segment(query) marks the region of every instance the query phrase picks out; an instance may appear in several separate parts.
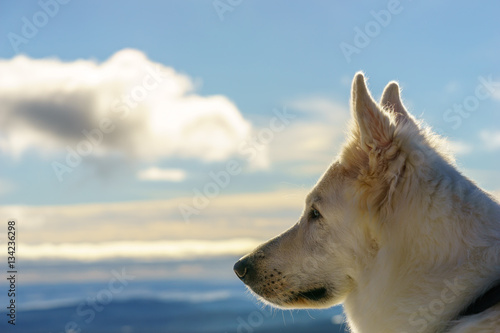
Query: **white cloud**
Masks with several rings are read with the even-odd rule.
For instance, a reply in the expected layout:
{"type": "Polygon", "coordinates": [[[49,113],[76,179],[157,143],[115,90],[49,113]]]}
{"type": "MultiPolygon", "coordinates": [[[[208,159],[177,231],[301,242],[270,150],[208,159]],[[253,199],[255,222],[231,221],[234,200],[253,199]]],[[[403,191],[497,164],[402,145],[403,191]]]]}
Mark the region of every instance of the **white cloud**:
{"type": "Polygon", "coordinates": [[[491,150],[495,150],[500,148],[500,131],[494,131],[484,130],[480,132],[480,137],[483,143],[483,145],[486,149],[491,150]]]}
{"type": "Polygon", "coordinates": [[[156,167],[152,167],[138,172],[138,177],[140,180],[151,181],[163,181],[180,182],[186,179],[186,172],[181,169],[161,169],[156,167]]]}
{"type": "Polygon", "coordinates": [[[473,150],[473,145],[461,141],[457,141],[446,139],[446,143],[449,150],[455,155],[465,155],[471,153],[473,150]]]}
{"type": "Polygon", "coordinates": [[[444,88],[445,92],[449,94],[458,93],[461,88],[461,84],[459,81],[453,80],[447,83],[444,88]]]}
{"type": "Polygon", "coordinates": [[[82,141],[91,141],[93,155],[100,156],[112,153],[149,159],[154,159],[171,156],[200,159],[206,161],[222,160],[236,153],[239,142],[247,139],[252,131],[252,126],[241,114],[236,106],[226,96],[200,96],[194,92],[195,85],[189,77],[161,64],[150,61],[141,51],[126,49],[118,52],[102,63],[91,60],[81,60],[66,62],[55,59],[32,59],[22,55],[8,60],[0,60],[0,102],[2,106],[0,117],[0,150],[18,157],[30,148],[44,155],[65,152],[68,148],[76,150],[88,148],[82,141]]]}
{"type": "Polygon", "coordinates": [[[496,198],[496,199],[499,203],[500,201],[500,189],[498,190],[489,192],[496,198]]]}

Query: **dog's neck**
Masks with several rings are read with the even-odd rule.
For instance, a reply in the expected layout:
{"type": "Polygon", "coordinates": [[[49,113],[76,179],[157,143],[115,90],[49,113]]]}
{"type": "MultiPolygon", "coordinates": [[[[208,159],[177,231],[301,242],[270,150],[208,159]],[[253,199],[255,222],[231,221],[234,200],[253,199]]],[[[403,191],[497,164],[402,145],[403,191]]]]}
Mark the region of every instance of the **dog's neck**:
{"type": "MultiPolygon", "coordinates": [[[[401,229],[397,231],[393,223],[391,240],[386,247],[381,247],[374,264],[362,273],[353,292],[345,298],[344,306],[354,333],[377,332],[441,332],[455,319],[460,319],[459,314],[466,315],[489,308],[490,303],[496,303],[500,287],[486,294],[484,298],[480,297],[486,289],[495,284],[500,276],[500,247],[498,241],[499,235],[500,207],[472,184],[472,187],[462,190],[465,212],[458,212],[456,207],[449,207],[450,216],[435,220],[422,220],[419,212],[415,210],[410,222],[400,223],[401,229]],[[480,212],[481,219],[474,219],[474,211],[468,211],[472,207],[477,207],[480,212]],[[469,240],[474,247],[469,250],[462,244],[462,240],[469,240]],[[411,228],[412,223],[420,223],[419,227],[411,228]],[[459,218],[467,215],[470,220],[459,218]],[[479,302],[473,302],[479,298],[479,302]]],[[[436,207],[436,211],[444,211],[444,207],[436,207]]],[[[456,191],[453,195],[460,195],[456,191]]]]}
{"type": "Polygon", "coordinates": [[[500,284],[483,294],[485,288],[491,285],[491,277],[477,278],[478,273],[468,269],[451,271],[444,279],[442,273],[433,278],[427,275],[412,271],[402,272],[399,267],[384,266],[381,262],[379,273],[367,272],[367,278],[361,281],[353,292],[344,300],[344,306],[347,317],[354,333],[379,332],[389,333],[412,332],[442,332],[445,328],[450,327],[452,322],[462,319],[466,316],[485,311],[500,301],[500,284]],[[427,280],[425,285],[419,284],[418,280],[427,280]]]}

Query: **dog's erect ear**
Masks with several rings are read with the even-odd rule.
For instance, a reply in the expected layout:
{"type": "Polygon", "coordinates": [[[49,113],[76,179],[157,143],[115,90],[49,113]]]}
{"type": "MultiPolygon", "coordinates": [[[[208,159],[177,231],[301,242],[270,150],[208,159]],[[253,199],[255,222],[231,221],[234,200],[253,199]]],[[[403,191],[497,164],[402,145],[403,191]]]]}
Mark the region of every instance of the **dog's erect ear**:
{"type": "Polygon", "coordinates": [[[385,88],[381,100],[380,105],[386,110],[393,113],[395,116],[396,122],[397,124],[406,123],[411,124],[416,130],[418,127],[405,108],[401,100],[400,93],[400,88],[396,81],[391,81],[385,88]]]}
{"type": "Polygon", "coordinates": [[[360,136],[360,143],[362,148],[366,151],[378,148],[385,148],[391,144],[394,132],[394,128],[387,114],[381,110],[368,91],[363,73],[359,72],[355,75],[352,86],[351,100],[353,115],[359,128],[360,136]]]}

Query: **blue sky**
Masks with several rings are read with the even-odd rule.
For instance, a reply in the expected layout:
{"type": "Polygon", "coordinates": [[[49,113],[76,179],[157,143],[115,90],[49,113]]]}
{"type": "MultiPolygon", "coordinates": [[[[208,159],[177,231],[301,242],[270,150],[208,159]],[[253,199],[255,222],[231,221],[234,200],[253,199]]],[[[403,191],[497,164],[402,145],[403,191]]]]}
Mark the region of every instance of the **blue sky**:
{"type": "Polygon", "coordinates": [[[0,60],[2,112],[0,120],[0,197],[3,212],[26,222],[26,240],[34,244],[93,241],[98,242],[236,238],[240,237],[265,238],[292,224],[300,212],[301,196],[312,186],[340,149],[349,115],[350,80],[358,69],[366,72],[373,95],[378,98],[387,82],[398,79],[403,90],[403,98],[410,111],[448,139],[462,171],[488,190],[500,194],[499,154],[500,143],[500,71],[499,2],[446,1],[376,1],[354,2],[318,1],[119,1],[69,1],[54,8],[54,1],[40,1],[53,11],[32,36],[24,36],[26,21],[32,24],[44,19],[43,8],[37,1],[5,2],[0,5],[0,60]],[[87,102],[119,100],[144,79],[144,67],[153,70],[159,66],[172,74],[134,110],[134,116],[109,135],[60,182],[54,171],[53,162],[63,162],[67,155],[66,145],[74,148],[84,137],[81,130],[93,130],[96,120],[112,108],[87,102]],[[235,161],[240,169],[193,218],[203,232],[193,232],[194,226],[183,223],[178,206],[191,204],[212,178],[227,168],[228,161],[235,161]],[[293,114],[283,131],[273,131],[271,142],[257,146],[255,159],[238,151],[238,145],[268,130],[277,112],[293,114]],[[131,214],[144,225],[150,236],[139,235],[127,205],[149,210],[145,218],[131,214]],[[347,57],[340,46],[348,44],[358,50],[347,57]],[[34,237],[43,229],[55,232],[55,236],[34,237]],[[202,220],[213,224],[212,233],[203,227],[202,220]],[[259,235],[252,229],[262,224],[266,230],[259,235]],[[182,91],[169,100],[170,88],[182,91]],[[50,115],[56,108],[55,119],[44,118],[43,111],[50,115]],[[20,43],[12,42],[14,34],[25,39],[20,43]],[[106,237],[93,236],[92,231],[101,230],[106,237]],[[237,214],[246,206],[248,218],[237,214]],[[184,111],[171,112],[172,104],[184,111]],[[286,199],[293,195],[293,208],[286,199]],[[155,129],[161,134],[148,137],[155,129]],[[81,230],[81,237],[70,236],[81,230]],[[200,111],[191,116],[192,108],[200,111]],[[116,235],[112,230],[123,227],[116,235]]]}

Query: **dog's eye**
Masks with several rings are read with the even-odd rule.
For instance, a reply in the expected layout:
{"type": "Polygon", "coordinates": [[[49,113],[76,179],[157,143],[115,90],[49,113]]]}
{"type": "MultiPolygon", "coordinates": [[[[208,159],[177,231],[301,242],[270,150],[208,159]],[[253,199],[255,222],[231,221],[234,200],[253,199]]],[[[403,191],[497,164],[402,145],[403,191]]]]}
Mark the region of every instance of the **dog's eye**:
{"type": "Polygon", "coordinates": [[[313,208],[312,208],[310,212],[310,217],[313,219],[317,219],[321,217],[321,215],[319,211],[317,209],[313,208]]]}

